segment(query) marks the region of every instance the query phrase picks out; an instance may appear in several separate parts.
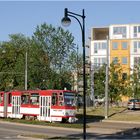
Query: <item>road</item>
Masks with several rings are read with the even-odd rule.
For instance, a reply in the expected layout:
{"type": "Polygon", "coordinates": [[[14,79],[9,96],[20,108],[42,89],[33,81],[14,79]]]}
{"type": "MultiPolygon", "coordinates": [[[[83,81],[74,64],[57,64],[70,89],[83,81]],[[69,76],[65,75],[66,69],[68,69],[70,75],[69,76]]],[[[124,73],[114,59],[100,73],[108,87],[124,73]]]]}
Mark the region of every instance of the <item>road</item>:
{"type": "MultiPolygon", "coordinates": [[[[61,136],[65,137],[78,138],[82,139],[82,129],[74,129],[55,127],[43,126],[31,125],[15,123],[7,122],[0,121],[0,140],[31,140],[31,138],[21,137],[21,135],[27,135],[36,134],[47,135],[50,137],[61,136]]],[[[140,124],[130,124],[122,123],[104,122],[97,122],[95,123],[90,123],[90,128],[87,129],[87,139],[133,139],[140,138],[140,124]]]]}

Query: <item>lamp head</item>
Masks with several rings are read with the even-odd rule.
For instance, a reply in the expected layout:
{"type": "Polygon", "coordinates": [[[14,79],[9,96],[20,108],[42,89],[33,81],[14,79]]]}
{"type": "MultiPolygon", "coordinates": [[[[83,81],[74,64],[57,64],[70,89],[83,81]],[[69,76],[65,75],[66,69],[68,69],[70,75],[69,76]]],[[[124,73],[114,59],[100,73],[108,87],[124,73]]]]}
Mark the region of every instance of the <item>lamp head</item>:
{"type": "Polygon", "coordinates": [[[71,21],[69,17],[68,16],[68,9],[66,7],[64,10],[64,16],[61,21],[61,24],[66,27],[70,25],[71,21]]]}
{"type": "Polygon", "coordinates": [[[70,18],[66,17],[65,17],[61,20],[61,24],[66,27],[70,25],[71,23],[71,22],[70,18]]]}

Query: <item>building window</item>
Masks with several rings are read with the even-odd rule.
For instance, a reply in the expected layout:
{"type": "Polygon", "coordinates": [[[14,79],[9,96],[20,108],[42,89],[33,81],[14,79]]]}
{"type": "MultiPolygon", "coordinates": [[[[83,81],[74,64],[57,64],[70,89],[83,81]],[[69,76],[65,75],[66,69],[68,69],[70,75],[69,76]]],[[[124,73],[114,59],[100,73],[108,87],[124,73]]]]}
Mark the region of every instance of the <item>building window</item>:
{"type": "Polygon", "coordinates": [[[138,43],[138,48],[140,48],[140,40],[138,43]]]}
{"type": "Polygon", "coordinates": [[[115,64],[119,63],[118,62],[118,57],[113,57],[112,62],[115,64]]]}
{"type": "Polygon", "coordinates": [[[104,49],[104,51],[107,47],[107,43],[103,42],[102,45],[102,49],[104,49]]]}
{"type": "Polygon", "coordinates": [[[99,66],[99,67],[106,63],[106,57],[99,58],[98,56],[98,58],[94,58],[94,64],[95,66],[99,66]]]}
{"type": "Polygon", "coordinates": [[[134,65],[140,64],[140,57],[134,57],[134,65]]]}
{"type": "Polygon", "coordinates": [[[113,42],[112,45],[112,49],[114,50],[118,49],[118,42],[113,42]]]}
{"type": "Polygon", "coordinates": [[[133,33],[134,37],[137,37],[137,34],[140,33],[140,26],[135,26],[133,27],[134,35],[133,33]]]}
{"type": "Polygon", "coordinates": [[[107,62],[106,58],[102,58],[102,64],[106,64],[107,62]]]}
{"type": "Polygon", "coordinates": [[[125,50],[128,48],[128,43],[126,42],[122,42],[122,49],[125,50]]]}
{"type": "Polygon", "coordinates": [[[107,46],[106,42],[95,42],[94,45],[94,53],[98,53],[98,50],[104,50],[108,47],[107,46]]]}
{"type": "Polygon", "coordinates": [[[114,27],[113,30],[113,34],[116,35],[122,35],[122,37],[126,37],[126,27],[124,26],[120,27],[114,27]]]}
{"type": "Polygon", "coordinates": [[[94,65],[97,66],[97,58],[94,58],[94,65]]]}
{"type": "Polygon", "coordinates": [[[122,80],[127,80],[127,73],[123,73],[122,76],[122,80]]]}
{"type": "Polygon", "coordinates": [[[122,64],[127,64],[127,57],[122,57],[122,64]]]}
{"type": "Polygon", "coordinates": [[[94,53],[97,53],[97,43],[94,43],[94,53]]]}
{"type": "Polygon", "coordinates": [[[138,52],[138,49],[140,49],[140,41],[134,41],[133,44],[134,48],[133,46],[134,50],[134,52],[138,52]]]}
{"type": "Polygon", "coordinates": [[[137,41],[133,42],[134,48],[134,52],[137,52],[137,42],[135,42],[137,41]]]}

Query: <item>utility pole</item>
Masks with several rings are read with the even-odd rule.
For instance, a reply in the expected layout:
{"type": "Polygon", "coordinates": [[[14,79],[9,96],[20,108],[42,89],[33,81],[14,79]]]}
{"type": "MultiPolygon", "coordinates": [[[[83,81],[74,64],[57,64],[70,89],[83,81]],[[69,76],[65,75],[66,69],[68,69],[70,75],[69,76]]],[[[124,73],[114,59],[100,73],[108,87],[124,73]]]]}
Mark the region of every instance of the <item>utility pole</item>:
{"type": "Polygon", "coordinates": [[[109,73],[109,39],[107,35],[107,46],[106,51],[107,49],[106,54],[106,77],[105,90],[105,119],[109,118],[108,117],[109,106],[108,97],[108,87],[109,73]]]}
{"type": "Polygon", "coordinates": [[[77,94],[79,90],[79,83],[78,85],[79,81],[79,73],[78,62],[79,60],[78,55],[79,53],[78,48],[78,44],[77,47],[77,94]]]}
{"type": "Polygon", "coordinates": [[[25,59],[25,90],[27,90],[27,79],[28,81],[27,74],[27,66],[28,68],[27,63],[28,57],[27,50],[26,48],[25,59]]]}
{"type": "Polygon", "coordinates": [[[94,99],[95,101],[94,88],[94,63],[91,62],[91,45],[92,47],[91,42],[91,37],[88,38],[90,42],[90,47],[89,45],[90,50],[89,54],[90,52],[90,97],[93,103],[93,108],[95,108],[95,104],[94,99]]]}
{"type": "Polygon", "coordinates": [[[90,76],[91,82],[91,94],[90,92],[91,99],[93,103],[93,108],[95,108],[95,104],[94,99],[95,101],[94,90],[94,67],[93,69],[94,65],[93,67],[92,62],[91,64],[90,76]]]}
{"type": "Polygon", "coordinates": [[[7,112],[8,108],[7,110],[8,104],[8,95],[5,91],[4,96],[4,118],[7,118],[7,112]]]}

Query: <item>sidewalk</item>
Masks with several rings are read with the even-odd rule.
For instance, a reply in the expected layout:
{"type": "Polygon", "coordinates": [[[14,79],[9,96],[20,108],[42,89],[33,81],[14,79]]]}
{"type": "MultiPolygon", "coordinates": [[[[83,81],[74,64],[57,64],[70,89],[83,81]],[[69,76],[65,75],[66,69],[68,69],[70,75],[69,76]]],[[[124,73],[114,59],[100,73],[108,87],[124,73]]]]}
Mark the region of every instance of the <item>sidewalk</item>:
{"type": "Polygon", "coordinates": [[[136,121],[138,122],[134,121],[121,121],[113,120],[105,119],[101,121],[103,122],[107,122],[118,123],[131,124],[140,124],[140,122],[136,121]]]}
{"type": "Polygon", "coordinates": [[[91,122],[86,124],[91,128],[87,128],[87,132],[89,130],[93,132],[93,133],[104,134],[114,134],[119,132],[123,132],[124,131],[133,129],[138,128],[139,130],[140,126],[140,122],[128,121],[118,121],[114,120],[105,119],[103,120],[99,121],[101,122],[91,122]]]}

